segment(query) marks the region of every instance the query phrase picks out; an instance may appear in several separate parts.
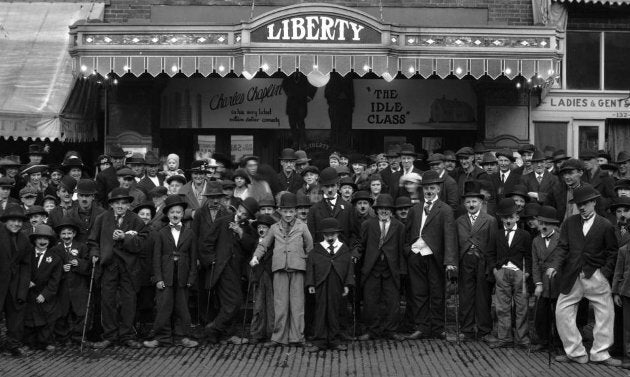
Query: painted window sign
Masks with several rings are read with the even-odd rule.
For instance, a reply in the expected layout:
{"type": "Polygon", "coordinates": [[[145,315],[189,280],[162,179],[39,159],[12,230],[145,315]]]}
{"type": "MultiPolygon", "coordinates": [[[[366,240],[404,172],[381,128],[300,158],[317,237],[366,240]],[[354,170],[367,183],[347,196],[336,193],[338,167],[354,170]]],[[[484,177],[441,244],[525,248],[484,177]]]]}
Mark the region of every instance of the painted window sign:
{"type": "Polygon", "coordinates": [[[381,36],[379,32],[370,26],[358,21],[347,18],[324,15],[306,15],[289,17],[272,21],[252,31],[251,36],[251,42],[284,43],[329,43],[352,44],[360,44],[381,43],[381,36]]]}

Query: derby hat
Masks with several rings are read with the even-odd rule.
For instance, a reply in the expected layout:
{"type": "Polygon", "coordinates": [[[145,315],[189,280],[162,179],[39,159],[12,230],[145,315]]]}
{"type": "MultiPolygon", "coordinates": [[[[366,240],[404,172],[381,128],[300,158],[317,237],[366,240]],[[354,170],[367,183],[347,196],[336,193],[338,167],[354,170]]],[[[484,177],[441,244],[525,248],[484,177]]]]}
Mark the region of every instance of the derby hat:
{"type": "Polygon", "coordinates": [[[630,153],[626,151],[620,151],[617,156],[616,163],[621,163],[625,162],[630,161],[630,153]]]}
{"type": "Polygon", "coordinates": [[[619,169],[619,167],[614,163],[605,163],[607,164],[603,164],[599,165],[600,169],[603,170],[613,171],[618,171],[619,169]]]}
{"type": "Polygon", "coordinates": [[[78,168],[83,169],[85,166],[81,158],[77,156],[68,156],[68,157],[64,159],[61,165],[61,167],[65,170],[63,171],[68,171],[73,168],[78,168]]]}
{"type": "Polygon", "coordinates": [[[473,180],[469,180],[464,183],[464,192],[462,196],[462,198],[473,197],[483,200],[485,199],[485,197],[481,192],[481,185],[479,181],[473,180]]]}
{"type": "Polygon", "coordinates": [[[557,163],[560,162],[570,159],[570,158],[563,149],[559,149],[554,152],[553,151],[552,157],[553,161],[557,163]]]}
{"type": "Polygon", "coordinates": [[[514,196],[520,196],[524,198],[527,201],[529,197],[527,193],[527,188],[525,185],[519,184],[515,184],[517,185],[514,185],[511,191],[505,194],[505,197],[508,198],[514,196]]]}
{"type": "Polygon", "coordinates": [[[153,188],[149,190],[148,195],[149,198],[156,198],[169,195],[168,194],[168,189],[161,185],[153,188]]]}
{"type": "Polygon", "coordinates": [[[439,184],[443,182],[443,178],[440,178],[439,174],[436,171],[430,170],[425,172],[422,175],[422,181],[421,183],[423,186],[428,185],[435,184],[439,184]]]}
{"type": "Polygon", "coordinates": [[[305,151],[301,150],[297,150],[295,153],[297,159],[296,160],[296,164],[302,164],[310,162],[311,160],[307,155],[305,151]]]}
{"type": "Polygon", "coordinates": [[[577,159],[572,158],[565,161],[561,164],[559,168],[559,172],[560,174],[564,172],[565,171],[578,170],[582,171],[584,170],[584,166],[583,162],[577,159]]]}
{"type": "Polygon", "coordinates": [[[585,161],[586,161],[597,158],[597,151],[587,150],[586,151],[582,151],[579,155],[579,159],[585,161]]]}
{"type": "Polygon", "coordinates": [[[502,156],[509,159],[512,163],[513,162],[516,160],[512,151],[512,150],[506,148],[498,151],[495,154],[497,158],[502,156]]]}
{"type": "Polygon", "coordinates": [[[65,228],[70,228],[74,230],[77,235],[80,231],[80,227],[72,218],[68,216],[64,216],[59,223],[55,225],[55,230],[58,234],[59,233],[65,228]]]}
{"type": "Polygon", "coordinates": [[[174,174],[176,175],[172,175],[166,178],[166,183],[169,184],[173,181],[178,181],[184,185],[187,183],[186,177],[180,174],[174,174]]]}
{"type": "Polygon", "coordinates": [[[325,186],[334,185],[338,183],[338,176],[337,172],[334,168],[330,167],[327,167],[321,171],[319,181],[322,186],[325,186]]]}
{"type": "Polygon", "coordinates": [[[327,218],[324,218],[320,223],[318,228],[320,233],[335,233],[342,232],[342,230],[339,225],[338,219],[331,217],[327,218]]]}
{"type": "Polygon", "coordinates": [[[126,159],[125,163],[129,165],[131,164],[135,164],[144,165],[146,162],[144,157],[139,153],[133,153],[131,156],[126,159]]]}
{"type": "Polygon", "coordinates": [[[109,156],[112,158],[116,158],[118,159],[126,157],[126,154],[124,150],[119,146],[118,146],[114,145],[116,146],[111,146],[109,150],[109,156]]]}
{"type": "Polygon", "coordinates": [[[48,215],[48,214],[41,205],[33,205],[25,211],[25,216],[29,217],[33,215],[40,214],[44,215],[48,215]]]}
{"type": "Polygon", "coordinates": [[[164,206],[162,210],[163,215],[167,215],[169,209],[175,206],[182,206],[185,210],[188,206],[188,204],[183,196],[179,195],[170,195],[165,199],[164,203],[164,206]]]}
{"type": "Polygon", "coordinates": [[[431,165],[443,163],[445,161],[445,157],[443,154],[439,153],[434,153],[428,158],[427,162],[431,165]]]}
{"type": "Polygon", "coordinates": [[[630,179],[620,179],[615,183],[614,190],[621,189],[630,189],[630,179]]]}
{"type": "Polygon", "coordinates": [[[352,198],[351,201],[352,204],[357,204],[355,203],[361,200],[367,200],[370,204],[371,206],[374,202],[374,199],[370,194],[369,192],[362,190],[355,193],[352,198]]]}
{"type": "Polygon", "coordinates": [[[108,195],[108,203],[119,200],[126,200],[130,203],[134,201],[134,197],[129,194],[129,189],[128,189],[121,187],[117,187],[112,190],[108,195]]]}
{"type": "Polygon", "coordinates": [[[309,197],[310,196],[300,193],[298,194],[297,195],[297,208],[304,207],[311,207],[312,205],[312,203],[309,197]]]}
{"type": "Polygon", "coordinates": [[[525,153],[535,153],[533,152],[537,149],[534,145],[530,144],[525,144],[518,149],[518,153],[522,155],[525,153]]]}
{"type": "Polygon", "coordinates": [[[630,208],[630,197],[617,197],[619,198],[614,198],[611,203],[608,207],[608,209],[612,212],[616,211],[616,209],[621,207],[630,208]]]}
{"type": "Polygon", "coordinates": [[[282,195],[281,196],[279,201],[278,206],[279,209],[288,208],[296,208],[297,206],[297,199],[296,194],[289,192],[287,192],[282,195]]]}
{"type": "Polygon", "coordinates": [[[95,181],[94,181],[90,179],[80,179],[76,184],[76,191],[78,195],[93,195],[97,193],[97,187],[95,181]]]}
{"type": "Polygon", "coordinates": [[[539,221],[547,223],[556,223],[556,224],[560,222],[557,218],[557,211],[554,207],[550,206],[541,206],[538,212],[538,214],[535,218],[539,221]]]}
{"type": "Polygon", "coordinates": [[[387,194],[379,194],[376,199],[373,205],[371,206],[375,209],[382,208],[393,209],[395,208],[395,204],[393,199],[391,195],[387,194]]]}
{"type": "Polygon", "coordinates": [[[70,176],[66,175],[65,177],[64,175],[60,181],[59,186],[65,188],[69,193],[73,193],[77,185],[77,180],[70,176]]]}
{"type": "Polygon", "coordinates": [[[536,217],[539,213],[541,206],[541,205],[536,202],[530,202],[532,203],[528,203],[524,206],[523,211],[521,215],[522,218],[532,218],[536,217]]]}
{"type": "Polygon", "coordinates": [[[355,192],[358,188],[358,187],[353,180],[349,177],[344,177],[339,180],[339,185],[340,189],[342,186],[351,186],[355,192]]]}
{"type": "Polygon", "coordinates": [[[501,217],[507,217],[512,215],[518,212],[518,208],[515,202],[512,198],[504,198],[498,203],[496,211],[496,214],[501,217]]]}
{"type": "Polygon", "coordinates": [[[315,166],[314,165],[310,165],[306,167],[299,173],[303,176],[307,173],[311,173],[319,175],[320,173],[319,169],[315,166]]]}
{"type": "Polygon", "coordinates": [[[295,153],[295,150],[291,148],[286,148],[281,151],[281,156],[280,154],[279,160],[292,161],[298,160],[295,153]]]}
{"type": "Polygon", "coordinates": [[[151,200],[145,200],[145,201],[139,204],[133,208],[133,212],[137,214],[140,210],[145,209],[149,209],[151,213],[151,217],[152,219],[155,215],[157,210],[154,204],[151,200]]]}
{"type": "Polygon", "coordinates": [[[403,155],[417,157],[418,154],[415,152],[415,148],[413,144],[409,143],[405,143],[401,145],[400,150],[398,153],[398,156],[405,156],[403,155]]]}
{"type": "Polygon", "coordinates": [[[578,205],[601,197],[600,193],[593,187],[589,185],[590,186],[581,186],[573,190],[573,197],[572,202],[578,205]]]}
{"type": "Polygon", "coordinates": [[[251,197],[247,197],[239,204],[244,207],[251,217],[253,218],[258,211],[259,207],[258,203],[255,199],[251,197]]]}
{"type": "Polygon", "coordinates": [[[124,167],[120,169],[116,173],[118,177],[136,177],[136,173],[131,169],[127,167],[124,167]]]}
{"type": "MultiPolygon", "coordinates": [[[[57,236],[55,232],[49,225],[44,224],[40,224],[36,226],[35,227],[33,231],[29,236],[30,240],[32,241],[37,238],[41,237],[45,237],[49,239],[51,244],[56,240],[57,236]]],[[[53,245],[48,245],[51,246],[53,245]]]]}
{"type": "Polygon", "coordinates": [[[350,169],[348,166],[344,166],[340,165],[334,167],[337,172],[338,176],[345,175],[349,175],[351,174],[350,169]]]}
{"type": "Polygon", "coordinates": [[[483,155],[481,163],[481,165],[486,165],[497,164],[498,162],[497,157],[491,152],[485,152],[483,155]]]}
{"type": "Polygon", "coordinates": [[[158,165],[160,164],[160,160],[156,154],[152,151],[148,151],[145,155],[145,164],[151,166],[158,165]]]}
{"type": "Polygon", "coordinates": [[[276,222],[272,216],[265,214],[257,214],[256,219],[252,224],[253,227],[256,228],[260,225],[265,225],[269,227],[275,223],[276,222]]]}
{"type": "Polygon", "coordinates": [[[556,150],[556,148],[548,145],[544,147],[543,151],[545,155],[546,158],[549,159],[553,157],[553,154],[556,150]]]}
{"type": "Polygon", "coordinates": [[[202,195],[208,197],[221,197],[225,195],[223,191],[223,186],[220,182],[216,181],[208,181],[205,190],[202,195]]]}
{"type": "Polygon", "coordinates": [[[25,215],[24,209],[21,205],[9,203],[6,206],[4,211],[0,217],[0,221],[5,222],[10,219],[18,219],[24,221],[29,220],[25,215]]]}
{"type": "Polygon", "coordinates": [[[15,184],[15,180],[12,178],[11,178],[4,176],[5,177],[0,177],[0,187],[13,187],[15,184]]]}
{"type": "Polygon", "coordinates": [[[475,154],[481,154],[486,153],[490,151],[490,149],[480,142],[476,142],[473,147],[473,150],[475,154]]]}
{"type": "Polygon", "coordinates": [[[409,208],[413,206],[413,203],[411,202],[411,198],[407,196],[400,196],[396,198],[395,203],[394,205],[396,209],[400,209],[409,208]]]}

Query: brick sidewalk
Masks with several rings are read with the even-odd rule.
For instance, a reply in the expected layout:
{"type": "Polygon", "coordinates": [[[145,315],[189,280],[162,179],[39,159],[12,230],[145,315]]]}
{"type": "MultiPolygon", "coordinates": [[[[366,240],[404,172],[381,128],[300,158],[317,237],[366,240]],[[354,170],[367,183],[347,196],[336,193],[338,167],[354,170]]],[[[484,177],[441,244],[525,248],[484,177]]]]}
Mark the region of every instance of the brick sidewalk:
{"type": "Polygon", "coordinates": [[[529,354],[524,350],[508,349],[490,350],[486,344],[476,342],[457,344],[434,340],[397,342],[389,341],[354,342],[347,352],[330,351],[311,354],[302,348],[284,347],[266,349],[259,345],[237,345],[225,344],[197,349],[167,348],[132,350],[124,348],[114,348],[101,351],[87,350],[81,355],[78,348],[60,349],[51,354],[40,352],[23,360],[0,355],[0,376],[14,377],[25,376],[86,376],[91,377],[146,376],[230,376],[270,377],[291,376],[411,376],[416,377],[461,376],[541,377],[545,376],[564,377],[603,377],[630,376],[630,371],[591,364],[585,365],[552,363],[550,368],[547,364],[547,354],[529,354]]]}

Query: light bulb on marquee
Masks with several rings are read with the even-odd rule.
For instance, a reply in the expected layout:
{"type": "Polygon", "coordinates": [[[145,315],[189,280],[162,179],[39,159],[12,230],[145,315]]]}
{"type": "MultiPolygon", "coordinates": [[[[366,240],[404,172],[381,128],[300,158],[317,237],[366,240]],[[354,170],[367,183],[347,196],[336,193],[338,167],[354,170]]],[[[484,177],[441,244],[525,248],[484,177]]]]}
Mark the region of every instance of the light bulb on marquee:
{"type": "Polygon", "coordinates": [[[330,74],[325,75],[318,70],[314,70],[307,75],[307,79],[313,86],[318,87],[322,87],[326,85],[330,79],[330,74]]]}
{"type": "Polygon", "coordinates": [[[508,75],[510,75],[512,72],[511,68],[507,67],[505,70],[505,74],[508,75]]]}
{"type": "Polygon", "coordinates": [[[411,74],[415,73],[415,68],[412,66],[411,66],[408,68],[408,72],[411,74]]]}
{"type": "Polygon", "coordinates": [[[261,67],[263,71],[268,71],[269,69],[269,65],[266,63],[264,63],[261,67]]]}
{"type": "Polygon", "coordinates": [[[177,65],[173,65],[171,68],[171,70],[174,74],[175,73],[179,70],[178,69],[177,65]]]}
{"type": "Polygon", "coordinates": [[[457,67],[455,71],[456,74],[458,75],[462,74],[463,71],[461,67],[457,67]]]}

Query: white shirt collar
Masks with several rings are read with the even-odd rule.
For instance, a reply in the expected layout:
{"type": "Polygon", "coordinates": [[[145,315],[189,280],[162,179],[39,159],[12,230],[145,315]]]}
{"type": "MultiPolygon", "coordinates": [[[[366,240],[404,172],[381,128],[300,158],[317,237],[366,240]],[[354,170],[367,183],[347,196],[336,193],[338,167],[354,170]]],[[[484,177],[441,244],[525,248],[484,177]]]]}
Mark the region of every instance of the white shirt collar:
{"type": "MultiPolygon", "coordinates": [[[[338,238],[333,244],[334,252],[335,253],[337,253],[343,244],[342,243],[338,238]]],[[[329,248],[330,244],[326,241],[325,240],[319,243],[327,252],[329,252],[329,248]]]]}

